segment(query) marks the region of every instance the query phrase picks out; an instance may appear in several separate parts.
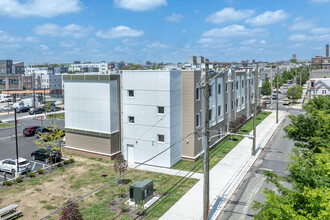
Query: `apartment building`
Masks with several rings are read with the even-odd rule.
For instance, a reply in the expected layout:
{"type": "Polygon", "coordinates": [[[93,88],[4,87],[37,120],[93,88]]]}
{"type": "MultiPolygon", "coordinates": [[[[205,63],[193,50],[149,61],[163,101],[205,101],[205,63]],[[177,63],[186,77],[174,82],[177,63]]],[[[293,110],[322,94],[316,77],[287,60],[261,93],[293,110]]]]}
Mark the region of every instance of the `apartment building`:
{"type": "Polygon", "coordinates": [[[22,76],[23,75],[9,74],[0,74],[0,94],[2,90],[18,90],[23,89],[22,76]]]}
{"type": "Polygon", "coordinates": [[[12,60],[0,60],[0,74],[11,74],[12,72],[12,67],[13,63],[12,60]]]}
{"type": "Polygon", "coordinates": [[[50,89],[52,94],[61,94],[63,93],[62,88],[62,75],[42,75],[40,80],[41,82],[41,89],[50,89]]]}
{"type": "Polygon", "coordinates": [[[24,75],[25,73],[25,71],[24,62],[17,62],[19,63],[14,63],[12,67],[12,73],[15,74],[24,75]]]}
{"type": "Polygon", "coordinates": [[[91,72],[97,72],[101,74],[108,74],[109,72],[109,67],[107,62],[103,61],[99,62],[88,62],[82,63],[78,62],[73,64],[70,64],[70,67],[67,69],[70,71],[75,72],[73,71],[91,72]]]}
{"type": "Polygon", "coordinates": [[[181,82],[181,70],[136,70],[132,71],[122,71],[122,104],[123,108],[122,119],[123,128],[122,139],[122,151],[126,159],[130,162],[141,163],[163,151],[166,151],[147,163],[147,164],[164,167],[170,167],[180,160],[181,156],[182,120],[181,82]]]}
{"type": "MultiPolygon", "coordinates": [[[[122,72],[121,77],[114,75],[63,75],[65,93],[66,125],[68,132],[66,145],[68,149],[84,152],[96,156],[112,158],[117,153],[121,151],[128,162],[141,163],[159,154],[161,154],[148,162],[146,164],[163,167],[171,167],[181,159],[190,160],[197,160],[203,152],[201,139],[202,117],[202,103],[203,91],[198,87],[199,83],[204,76],[204,70],[194,70],[126,70],[122,72]],[[119,121],[118,126],[112,127],[113,121],[119,121]],[[195,131],[197,135],[190,135],[195,131]],[[121,130],[117,127],[121,124],[121,130]]],[[[209,122],[211,141],[211,145],[228,132],[230,122],[243,114],[249,117],[253,114],[254,94],[255,72],[249,69],[232,69],[225,72],[218,72],[210,73],[209,102],[209,122]]],[[[260,96],[260,87],[258,92],[260,96]]]]}
{"type": "MultiPolygon", "coordinates": [[[[254,94],[254,71],[247,69],[236,70],[234,69],[230,69],[227,71],[222,73],[216,72],[209,75],[211,80],[209,90],[209,119],[210,137],[212,137],[209,144],[213,144],[227,133],[229,129],[229,125],[231,121],[242,115],[250,116],[253,114],[254,94]]],[[[203,151],[201,138],[202,136],[201,130],[202,126],[202,102],[203,91],[198,87],[201,77],[203,77],[203,72],[199,70],[182,70],[182,137],[186,136],[193,131],[197,131],[197,135],[187,137],[182,143],[182,159],[189,160],[196,160],[201,155],[203,151]]],[[[258,92],[260,95],[260,87],[258,92]]]]}
{"type": "Polygon", "coordinates": [[[98,157],[108,159],[112,159],[120,152],[121,138],[121,118],[120,95],[120,75],[75,75],[63,75],[65,94],[64,92],[65,106],[66,146],[66,150],[70,152],[74,152],[89,156],[98,157]]]}
{"type": "Polygon", "coordinates": [[[312,58],[312,69],[330,69],[330,63],[329,50],[329,46],[327,43],[326,48],[326,55],[325,57],[321,56],[317,56],[314,58],[312,58]]]}

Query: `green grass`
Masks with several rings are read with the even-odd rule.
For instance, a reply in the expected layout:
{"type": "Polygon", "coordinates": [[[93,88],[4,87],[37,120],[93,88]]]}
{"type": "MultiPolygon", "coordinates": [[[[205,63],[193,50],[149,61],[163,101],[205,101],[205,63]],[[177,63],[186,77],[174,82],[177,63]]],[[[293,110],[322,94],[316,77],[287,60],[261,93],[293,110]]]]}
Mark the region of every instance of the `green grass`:
{"type": "Polygon", "coordinates": [[[3,128],[10,128],[15,126],[15,124],[13,123],[2,123],[4,124],[0,124],[0,129],[3,128]]]}
{"type": "Polygon", "coordinates": [[[47,119],[54,119],[65,118],[65,113],[54,113],[56,114],[51,114],[47,115],[47,119]]]}
{"type": "MultiPolygon", "coordinates": [[[[238,136],[228,136],[223,140],[215,147],[210,150],[210,169],[211,169],[222,159],[242,140],[245,138],[238,136]]],[[[181,160],[172,167],[172,169],[183,170],[189,171],[195,168],[196,167],[198,173],[203,173],[203,157],[202,157],[193,162],[191,161],[181,160]]],[[[253,121],[251,118],[238,132],[238,133],[243,134],[249,134],[253,129],[253,121]]],[[[257,119],[256,123],[257,125],[261,123],[265,118],[271,114],[271,112],[262,112],[257,115],[257,119]]]]}

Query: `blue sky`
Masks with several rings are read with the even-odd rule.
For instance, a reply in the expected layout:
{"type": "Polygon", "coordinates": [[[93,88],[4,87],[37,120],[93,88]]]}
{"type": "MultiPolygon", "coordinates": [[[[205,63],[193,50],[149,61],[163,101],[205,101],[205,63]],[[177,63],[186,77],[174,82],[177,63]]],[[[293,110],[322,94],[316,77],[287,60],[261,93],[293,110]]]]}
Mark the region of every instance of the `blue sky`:
{"type": "Polygon", "coordinates": [[[16,61],[23,61],[28,64],[45,62],[52,63],[67,63],[75,60],[86,61],[122,61],[140,63],[148,60],[170,62],[187,62],[190,55],[201,55],[215,61],[239,61],[244,59],[270,61],[289,60],[294,52],[298,59],[309,59],[316,55],[325,55],[325,44],[330,42],[330,0],[200,0],[44,0],[0,0],[0,59],[12,59],[16,61]]]}

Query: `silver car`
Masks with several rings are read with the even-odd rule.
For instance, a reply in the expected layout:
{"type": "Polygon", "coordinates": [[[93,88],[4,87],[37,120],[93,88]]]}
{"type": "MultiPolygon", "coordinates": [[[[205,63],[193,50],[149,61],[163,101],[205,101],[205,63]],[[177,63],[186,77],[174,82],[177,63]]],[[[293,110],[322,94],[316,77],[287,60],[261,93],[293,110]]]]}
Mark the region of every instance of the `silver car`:
{"type": "MultiPolygon", "coordinates": [[[[17,171],[17,159],[15,158],[10,158],[12,159],[7,159],[0,161],[0,171],[1,171],[13,174],[14,176],[17,171]]],[[[29,161],[23,158],[18,158],[18,164],[19,172],[22,173],[29,172],[31,169],[31,165],[29,161]]]]}

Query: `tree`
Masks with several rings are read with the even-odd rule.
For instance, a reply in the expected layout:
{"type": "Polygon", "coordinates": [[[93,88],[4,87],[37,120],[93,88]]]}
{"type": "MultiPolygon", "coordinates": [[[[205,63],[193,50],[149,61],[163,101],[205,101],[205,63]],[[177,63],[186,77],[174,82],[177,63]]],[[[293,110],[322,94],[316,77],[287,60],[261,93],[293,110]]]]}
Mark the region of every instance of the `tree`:
{"type": "Polygon", "coordinates": [[[268,78],[266,78],[266,79],[263,83],[262,85],[261,92],[263,95],[270,95],[271,93],[271,86],[270,82],[268,78]]]}
{"type": "Polygon", "coordinates": [[[67,204],[68,205],[64,208],[63,209],[60,220],[81,220],[83,219],[82,216],[79,211],[79,205],[76,203],[72,203],[72,201],[68,201],[67,204]],[[72,204],[70,204],[71,202],[72,204]]]}
{"type": "Polygon", "coordinates": [[[128,167],[128,163],[127,162],[124,158],[124,156],[120,153],[115,160],[114,165],[114,170],[117,174],[118,172],[120,176],[124,173],[125,173],[128,167]]]}
{"type": "Polygon", "coordinates": [[[288,89],[287,92],[288,97],[289,97],[294,100],[296,100],[300,98],[301,98],[301,97],[303,93],[302,87],[298,85],[299,86],[294,86],[288,89]]]}
{"type": "MultiPolygon", "coordinates": [[[[273,80],[272,84],[274,88],[277,88],[277,78],[278,74],[275,74],[275,76],[273,80]]],[[[283,86],[283,82],[281,76],[279,79],[279,87],[283,86]]]]}

